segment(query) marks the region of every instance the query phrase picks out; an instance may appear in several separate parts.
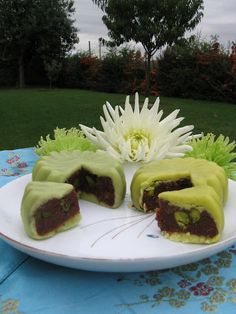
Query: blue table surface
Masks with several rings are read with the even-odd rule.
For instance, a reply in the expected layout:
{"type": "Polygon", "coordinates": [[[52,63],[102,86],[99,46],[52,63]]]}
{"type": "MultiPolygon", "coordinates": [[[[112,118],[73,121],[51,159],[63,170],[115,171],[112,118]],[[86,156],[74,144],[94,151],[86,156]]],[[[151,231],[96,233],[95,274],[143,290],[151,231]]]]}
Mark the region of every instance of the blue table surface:
{"type": "MultiPolygon", "coordinates": [[[[31,314],[36,313],[54,314],[71,313],[99,313],[108,314],[135,313],[139,314],[152,313],[170,314],[177,313],[185,314],[196,313],[236,313],[236,248],[233,246],[222,252],[211,257],[198,262],[166,270],[137,273],[108,273],[90,272],[71,269],[43,262],[26,255],[16,250],[0,239],[0,313],[4,314],[23,313],[31,314]]],[[[0,187],[20,176],[30,173],[37,158],[32,148],[27,148],[0,152],[0,187]]]]}

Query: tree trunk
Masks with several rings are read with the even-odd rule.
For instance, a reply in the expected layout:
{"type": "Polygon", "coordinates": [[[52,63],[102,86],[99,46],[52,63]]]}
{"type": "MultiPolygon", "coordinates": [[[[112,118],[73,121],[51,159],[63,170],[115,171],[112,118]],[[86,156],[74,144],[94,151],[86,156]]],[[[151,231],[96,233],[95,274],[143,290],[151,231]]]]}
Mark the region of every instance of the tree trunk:
{"type": "Polygon", "coordinates": [[[150,95],[150,79],[151,63],[151,54],[149,53],[147,53],[147,57],[146,70],[146,86],[145,95],[146,97],[150,95]]]}
{"type": "Polygon", "coordinates": [[[19,78],[19,88],[23,88],[25,85],[24,68],[24,49],[21,49],[18,60],[18,64],[19,78]]]}

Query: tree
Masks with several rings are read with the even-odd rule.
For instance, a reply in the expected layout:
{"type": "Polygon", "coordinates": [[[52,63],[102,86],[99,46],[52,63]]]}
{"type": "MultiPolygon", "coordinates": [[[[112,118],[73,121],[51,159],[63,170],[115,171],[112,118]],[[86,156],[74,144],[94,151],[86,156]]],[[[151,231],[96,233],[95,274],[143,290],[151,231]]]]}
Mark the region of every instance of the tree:
{"type": "Polygon", "coordinates": [[[49,81],[50,90],[52,87],[54,82],[58,80],[59,75],[62,68],[62,63],[56,60],[57,59],[53,59],[49,62],[45,61],[44,63],[44,67],[46,71],[49,81]]]}
{"type": "Polygon", "coordinates": [[[74,0],[52,0],[48,1],[42,0],[0,0],[0,58],[3,60],[17,60],[18,64],[19,80],[19,87],[23,87],[25,83],[24,80],[24,67],[33,55],[38,54],[47,63],[53,59],[58,60],[71,50],[74,44],[78,41],[77,36],[77,30],[73,25],[74,21],[72,18],[74,11],[74,0]]]}
{"type": "Polygon", "coordinates": [[[166,45],[171,45],[177,40],[182,37],[186,31],[191,31],[200,21],[203,15],[203,0],[118,0],[93,0],[103,11],[105,13],[102,18],[104,23],[108,29],[108,34],[111,40],[108,44],[114,44],[119,46],[125,42],[133,41],[141,43],[147,55],[146,78],[146,93],[149,94],[150,84],[150,65],[151,58],[157,50],[166,45]]]}

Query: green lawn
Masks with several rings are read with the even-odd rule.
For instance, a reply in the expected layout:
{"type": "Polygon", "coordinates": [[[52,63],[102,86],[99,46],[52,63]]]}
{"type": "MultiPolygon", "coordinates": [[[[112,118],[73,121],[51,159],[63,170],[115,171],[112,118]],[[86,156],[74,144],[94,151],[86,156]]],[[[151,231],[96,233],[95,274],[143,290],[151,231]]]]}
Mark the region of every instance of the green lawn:
{"type": "MultiPolygon", "coordinates": [[[[78,90],[70,90],[58,89],[54,90],[40,89],[26,89],[22,90],[10,89],[0,90],[0,116],[1,120],[0,127],[0,150],[32,146],[36,145],[41,135],[44,137],[48,134],[52,134],[53,129],[57,127],[64,128],[78,127],[79,123],[100,128],[100,122],[99,117],[102,113],[102,106],[107,99],[112,105],[123,104],[126,95],[116,94],[112,94],[78,90]]],[[[236,105],[225,103],[161,97],[161,104],[160,108],[164,110],[164,117],[174,109],[180,109],[179,116],[185,117],[183,124],[194,124],[195,128],[194,133],[203,132],[212,132],[217,135],[221,133],[230,137],[231,140],[236,140],[236,130],[235,125],[236,109],[236,105]]],[[[150,98],[151,103],[155,98],[150,98]]]]}

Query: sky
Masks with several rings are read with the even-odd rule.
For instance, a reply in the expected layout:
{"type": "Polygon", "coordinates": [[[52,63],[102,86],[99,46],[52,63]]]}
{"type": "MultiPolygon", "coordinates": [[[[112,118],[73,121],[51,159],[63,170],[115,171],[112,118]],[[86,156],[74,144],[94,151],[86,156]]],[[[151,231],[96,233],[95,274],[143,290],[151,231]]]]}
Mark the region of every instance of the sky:
{"type": "MultiPolygon", "coordinates": [[[[220,43],[229,48],[232,41],[236,42],[236,0],[204,0],[204,15],[197,27],[192,33],[200,34],[202,39],[209,41],[211,39],[211,35],[218,35],[220,43]]],[[[78,34],[80,42],[77,47],[79,50],[88,51],[90,42],[92,53],[98,54],[99,45],[98,40],[100,37],[107,38],[107,27],[103,24],[102,19],[103,12],[90,0],[74,0],[76,12],[74,17],[76,26],[79,30],[78,34]]],[[[142,46],[131,44],[132,49],[133,47],[139,48],[142,46]]],[[[102,52],[102,53],[106,52],[104,47],[102,52]]]]}

